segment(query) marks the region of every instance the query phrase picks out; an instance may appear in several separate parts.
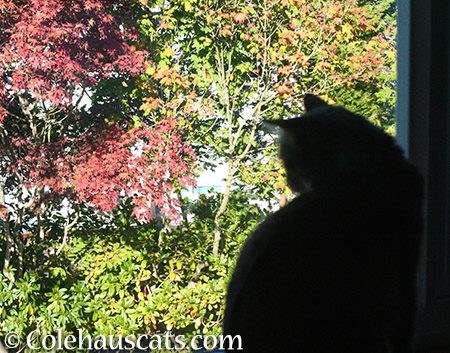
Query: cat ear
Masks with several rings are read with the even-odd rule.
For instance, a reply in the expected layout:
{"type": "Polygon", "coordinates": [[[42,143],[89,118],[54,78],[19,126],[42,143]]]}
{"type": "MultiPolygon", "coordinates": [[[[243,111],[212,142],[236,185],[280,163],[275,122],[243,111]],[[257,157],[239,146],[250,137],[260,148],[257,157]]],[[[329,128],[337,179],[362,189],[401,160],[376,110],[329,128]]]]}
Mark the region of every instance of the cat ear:
{"type": "Polygon", "coordinates": [[[310,94],[306,94],[304,98],[304,103],[306,110],[307,111],[308,111],[317,107],[324,106],[328,106],[328,104],[324,101],[318,97],[314,95],[310,94]]]}

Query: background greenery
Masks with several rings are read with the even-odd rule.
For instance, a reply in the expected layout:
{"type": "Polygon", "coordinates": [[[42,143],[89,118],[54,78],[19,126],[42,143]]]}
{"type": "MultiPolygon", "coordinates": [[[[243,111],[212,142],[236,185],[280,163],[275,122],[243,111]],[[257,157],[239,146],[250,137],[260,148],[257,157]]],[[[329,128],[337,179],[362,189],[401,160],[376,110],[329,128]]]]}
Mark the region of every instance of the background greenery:
{"type": "MultiPolygon", "coordinates": [[[[228,166],[223,193],[201,194],[198,200],[182,199],[180,185],[172,193],[183,202],[179,224],[174,228],[165,217],[142,223],[134,218],[131,201],[125,198],[111,213],[99,212],[88,204],[80,205],[73,225],[67,229],[69,216],[58,210],[49,213],[38,223],[29,221],[35,217],[31,213],[23,221],[30,236],[24,237],[23,264],[19,265],[13,254],[11,263],[0,275],[0,336],[14,330],[22,337],[38,328],[43,336],[61,329],[67,335],[79,328],[92,335],[122,335],[144,333],[184,335],[191,337],[196,334],[220,334],[227,284],[243,242],[265,216],[279,205],[281,199],[290,196],[277,155],[276,136],[260,127],[262,120],[301,113],[304,93],[315,93],[330,101],[362,114],[391,133],[395,134],[395,9],[393,0],[375,1],[240,1],[228,2],[200,0],[142,1],[130,2],[132,16],[127,18],[139,31],[141,47],[149,52],[145,73],[137,77],[122,75],[103,79],[90,89],[92,106],[79,109],[79,115],[93,119],[126,120],[135,125],[175,118],[197,156],[197,172],[224,164],[228,166]],[[46,236],[40,242],[36,236],[44,228],[46,236]]],[[[4,223],[0,222],[2,250],[6,241],[4,223]]],[[[120,6],[112,6],[108,11],[124,11],[120,6]]]]}

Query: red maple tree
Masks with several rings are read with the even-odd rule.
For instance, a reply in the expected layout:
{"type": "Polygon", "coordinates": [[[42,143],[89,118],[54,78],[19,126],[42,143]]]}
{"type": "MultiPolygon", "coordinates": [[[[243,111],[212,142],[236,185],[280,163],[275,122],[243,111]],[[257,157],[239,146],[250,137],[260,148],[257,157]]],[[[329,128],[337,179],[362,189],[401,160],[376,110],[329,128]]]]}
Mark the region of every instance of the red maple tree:
{"type": "Polygon", "coordinates": [[[144,51],[139,51],[132,45],[128,44],[127,39],[136,39],[136,34],[133,28],[121,29],[113,15],[106,12],[105,5],[109,2],[97,0],[44,0],[14,1],[0,0],[1,51],[0,58],[2,66],[2,81],[0,85],[0,97],[4,100],[12,93],[29,92],[35,100],[47,101],[55,106],[66,107],[71,104],[73,87],[80,85],[94,86],[101,78],[110,76],[115,71],[137,74],[142,70],[144,51]]]}
{"type": "Polygon", "coordinates": [[[149,220],[152,204],[159,206],[164,214],[173,219],[177,217],[175,208],[180,203],[169,196],[176,185],[183,186],[194,183],[192,176],[193,151],[183,140],[183,131],[175,118],[136,124],[99,117],[89,119],[89,113],[80,118],[79,109],[90,89],[105,79],[122,75],[136,76],[143,71],[146,53],[139,44],[138,31],[121,18],[127,14],[112,11],[115,7],[131,1],[81,0],[27,0],[17,1],[0,0],[0,167],[2,176],[0,180],[0,215],[3,219],[6,234],[5,269],[8,263],[13,239],[20,254],[23,240],[20,235],[35,216],[39,225],[39,234],[45,234],[45,218],[50,214],[52,207],[61,207],[63,199],[71,200],[72,206],[87,204],[108,212],[118,204],[120,197],[130,197],[135,205],[134,214],[138,219],[149,220]]]}

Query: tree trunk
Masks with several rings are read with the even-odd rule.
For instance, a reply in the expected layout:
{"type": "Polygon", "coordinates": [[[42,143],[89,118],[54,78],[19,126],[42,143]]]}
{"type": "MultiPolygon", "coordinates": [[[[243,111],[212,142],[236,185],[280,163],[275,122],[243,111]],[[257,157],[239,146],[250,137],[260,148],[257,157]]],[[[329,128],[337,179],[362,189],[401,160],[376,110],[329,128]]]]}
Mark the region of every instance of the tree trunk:
{"type": "Polygon", "coordinates": [[[24,242],[22,226],[23,212],[24,212],[23,205],[21,199],[21,193],[19,193],[19,208],[13,234],[14,234],[14,242],[16,247],[17,253],[17,278],[22,278],[24,267],[24,261],[23,257],[24,249],[24,242]]]}
{"type": "Polygon", "coordinates": [[[4,222],[4,229],[6,240],[5,250],[4,255],[4,259],[3,268],[2,272],[6,275],[6,270],[10,265],[11,256],[11,252],[13,241],[11,234],[9,218],[9,214],[4,222]]]}
{"type": "MultiPolygon", "coordinates": [[[[11,254],[13,239],[11,235],[10,223],[9,218],[9,214],[8,214],[3,222],[4,226],[5,239],[6,241],[4,252],[4,261],[2,271],[6,276],[6,269],[10,266],[11,254]]],[[[5,205],[4,193],[3,188],[3,186],[0,182],[0,204],[5,205]]]]}
{"type": "MultiPolygon", "coordinates": [[[[182,222],[182,226],[187,230],[189,230],[190,226],[189,225],[188,216],[184,205],[181,205],[181,212],[183,221],[182,222]]],[[[180,202],[183,202],[183,198],[179,189],[177,192],[177,197],[180,202]]]]}
{"type": "Polygon", "coordinates": [[[38,214],[37,217],[38,228],[39,232],[35,242],[36,255],[35,262],[35,268],[39,268],[44,262],[44,256],[43,252],[40,252],[39,249],[44,240],[45,234],[44,226],[41,214],[38,214]]]}
{"type": "Polygon", "coordinates": [[[16,241],[18,257],[17,276],[17,278],[22,278],[24,267],[24,251],[23,236],[21,232],[18,232],[14,235],[16,235],[16,241]]]}
{"type": "Polygon", "coordinates": [[[218,211],[215,217],[214,223],[215,225],[214,232],[213,255],[215,258],[219,254],[220,240],[221,240],[220,221],[221,217],[225,211],[228,204],[231,188],[231,183],[233,178],[234,170],[234,161],[230,161],[229,164],[228,172],[226,180],[226,185],[223,197],[218,211]]]}

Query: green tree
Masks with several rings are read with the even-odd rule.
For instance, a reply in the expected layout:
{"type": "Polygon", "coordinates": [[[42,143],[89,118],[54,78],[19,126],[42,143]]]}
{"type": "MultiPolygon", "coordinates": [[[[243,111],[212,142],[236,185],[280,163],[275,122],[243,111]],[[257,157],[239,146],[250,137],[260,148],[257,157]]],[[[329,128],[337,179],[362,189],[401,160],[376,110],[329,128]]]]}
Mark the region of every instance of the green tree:
{"type": "Polygon", "coordinates": [[[200,163],[223,162],[229,166],[221,204],[215,218],[213,255],[218,256],[223,245],[219,220],[226,209],[232,184],[252,185],[261,193],[269,198],[275,196],[272,179],[277,179],[276,184],[281,193],[286,188],[275,156],[276,148],[273,140],[260,130],[262,120],[288,116],[302,111],[302,97],[307,93],[315,93],[332,102],[338,102],[366,115],[378,124],[387,126],[393,123],[390,117],[395,98],[393,81],[395,53],[393,42],[394,19],[387,14],[393,1],[359,5],[354,1],[276,1],[268,0],[223,2],[200,0],[174,0],[147,4],[159,10],[141,21],[141,29],[150,38],[153,49],[146,79],[148,97],[142,107],[149,116],[173,115],[184,121],[196,148],[200,163]]]}

